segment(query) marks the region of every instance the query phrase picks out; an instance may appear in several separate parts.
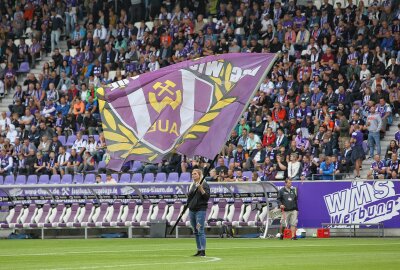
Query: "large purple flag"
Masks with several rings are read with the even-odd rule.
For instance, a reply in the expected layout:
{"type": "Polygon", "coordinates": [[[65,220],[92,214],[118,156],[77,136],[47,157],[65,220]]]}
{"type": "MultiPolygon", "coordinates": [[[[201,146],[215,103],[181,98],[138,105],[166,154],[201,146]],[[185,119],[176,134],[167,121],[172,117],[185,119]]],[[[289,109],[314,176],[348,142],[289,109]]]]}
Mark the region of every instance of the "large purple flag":
{"type": "Polygon", "coordinates": [[[164,68],[157,71],[125,79],[111,84],[105,89],[99,87],[98,91],[100,112],[102,116],[104,133],[111,156],[108,168],[119,170],[125,161],[136,160],[154,163],[161,161],[167,154],[173,151],[189,156],[200,155],[211,159],[218,153],[261,82],[272,66],[275,60],[275,54],[225,54],[217,56],[211,56],[187,61],[164,68]]]}

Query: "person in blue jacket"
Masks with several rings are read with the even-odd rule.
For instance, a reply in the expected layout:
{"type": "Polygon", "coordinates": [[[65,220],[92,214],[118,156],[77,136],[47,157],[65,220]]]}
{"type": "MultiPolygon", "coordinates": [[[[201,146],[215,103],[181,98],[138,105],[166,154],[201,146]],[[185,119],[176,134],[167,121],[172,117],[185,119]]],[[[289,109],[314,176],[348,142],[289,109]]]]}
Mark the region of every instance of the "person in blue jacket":
{"type": "Polygon", "coordinates": [[[331,160],[331,157],[327,156],[325,159],[325,161],[320,164],[320,168],[319,172],[321,175],[321,179],[324,180],[332,180],[333,178],[334,169],[334,165],[331,160]]]}

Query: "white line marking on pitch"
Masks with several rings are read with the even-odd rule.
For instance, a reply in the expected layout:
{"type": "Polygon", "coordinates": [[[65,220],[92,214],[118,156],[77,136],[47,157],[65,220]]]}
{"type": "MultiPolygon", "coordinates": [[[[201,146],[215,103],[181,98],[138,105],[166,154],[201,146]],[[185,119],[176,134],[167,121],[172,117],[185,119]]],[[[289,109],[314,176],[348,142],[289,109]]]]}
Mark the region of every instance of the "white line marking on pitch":
{"type": "MultiPolygon", "coordinates": [[[[79,269],[83,270],[88,269],[97,269],[102,268],[100,269],[111,268],[134,267],[135,266],[145,266],[162,265],[166,265],[185,264],[189,264],[208,263],[220,261],[223,259],[216,257],[205,257],[203,261],[202,259],[204,258],[198,258],[197,257],[195,261],[181,262],[171,262],[167,263],[163,262],[157,263],[159,262],[151,263],[134,263],[130,264],[112,265],[104,265],[104,264],[96,266],[85,266],[81,267],[65,268],[51,268],[51,270],[74,270],[79,269]]],[[[185,257],[186,259],[186,256],[173,256],[176,257],[185,257]]],[[[49,268],[46,268],[46,270],[49,270],[49,268]]]]}
{"type": "MultiPolygon", "coordinates": [[[[187,251],[187,249],[166,249],[154,249],[144,250],[140,249],[108,250],[81,251],[62,252],[36,253],[24,254],[24,256],[42,256],[57,255],[61,256],[75,254],[85,254],[108,253],[120,253],[143,252],[166,251],[187,251]]],[[[328,244],[326,245],[311,244],[309,245],[299,245],[285,246],[281,245],[273,246],[244,246],[228,247],[231,249],[257,249],[264,248],[268,249],[283,248],[288,248],[311,247],[331,247],[333,246],[328,244]]],[[[396,245],[400,245],[400,241],[395,243],[370,244],[365,243],[365,244],[359,243],[361,244],[354,244],[340,245],[341,247],[346,246],[381,246],[396,245]]],[[[17,257],[21,254],[14,254],[0,254],[0,257],[17,257]]],[[[228,248],[211,247],[206,250],[224,250],[228,248]]]]}

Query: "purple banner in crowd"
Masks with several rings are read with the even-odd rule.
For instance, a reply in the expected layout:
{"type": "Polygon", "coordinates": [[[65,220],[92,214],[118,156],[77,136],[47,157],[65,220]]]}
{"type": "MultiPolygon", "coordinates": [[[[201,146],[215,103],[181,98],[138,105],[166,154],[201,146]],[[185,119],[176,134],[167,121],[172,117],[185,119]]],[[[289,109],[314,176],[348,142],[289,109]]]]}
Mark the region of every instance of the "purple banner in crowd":
{"type": "Polygon", "coordinates": [[[275,60],[275,54],[252,54],[235,53],[206,57],[194,60],[185,61],[153,72],[125,79],[111,84],[106,89],[98,88],[99,106],[103,122],[103,127],[108,149],[111,153],[111,160],[107,167],[118,171],[126,161],[133,160],[155,163],[160,162],[165,156],[173,151],[189,156],[198,155],[212,159],[220,150],[253,95],[275,60]]]}
{"type": "MultiPolygon", "coordinates": [[[[299,227],[312,228],[316,228],[321,227],[321,223],[376,223],[383,222],[385,228],[400,228],[400,181],[359,181],[349,182],[345,181],[325,182],[293,182],[293,186],[297,188],[298,192],[299,214],[299,227]]],[[[283,182],[273,182],[279,187],[283,186],[283,182]]]]}

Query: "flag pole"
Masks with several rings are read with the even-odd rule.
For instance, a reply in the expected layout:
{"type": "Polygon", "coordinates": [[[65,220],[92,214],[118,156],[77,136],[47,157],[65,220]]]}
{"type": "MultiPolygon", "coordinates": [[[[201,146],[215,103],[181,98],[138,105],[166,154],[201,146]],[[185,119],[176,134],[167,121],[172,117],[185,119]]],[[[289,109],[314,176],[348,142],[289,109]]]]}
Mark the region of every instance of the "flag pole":
{"type": "MultiPolygon", "coordinates": [[[[169,234],[171,235],[177,226],[177,225],[180,221],[187,210],[189,206],[191,201],[194,197],[194,195],[190,200],[188,199],[181,213],[177,219],[169,234]]],[[[199,184],[199,186],[197,186],[194,192],[194,194],[197,192],[198,188],[204,181],[206,177],[209,173],[213,167],[220,153],[217,153],[209,167],[207,168],[206,172],[203,173],[203,176],[199,184]]]]}

